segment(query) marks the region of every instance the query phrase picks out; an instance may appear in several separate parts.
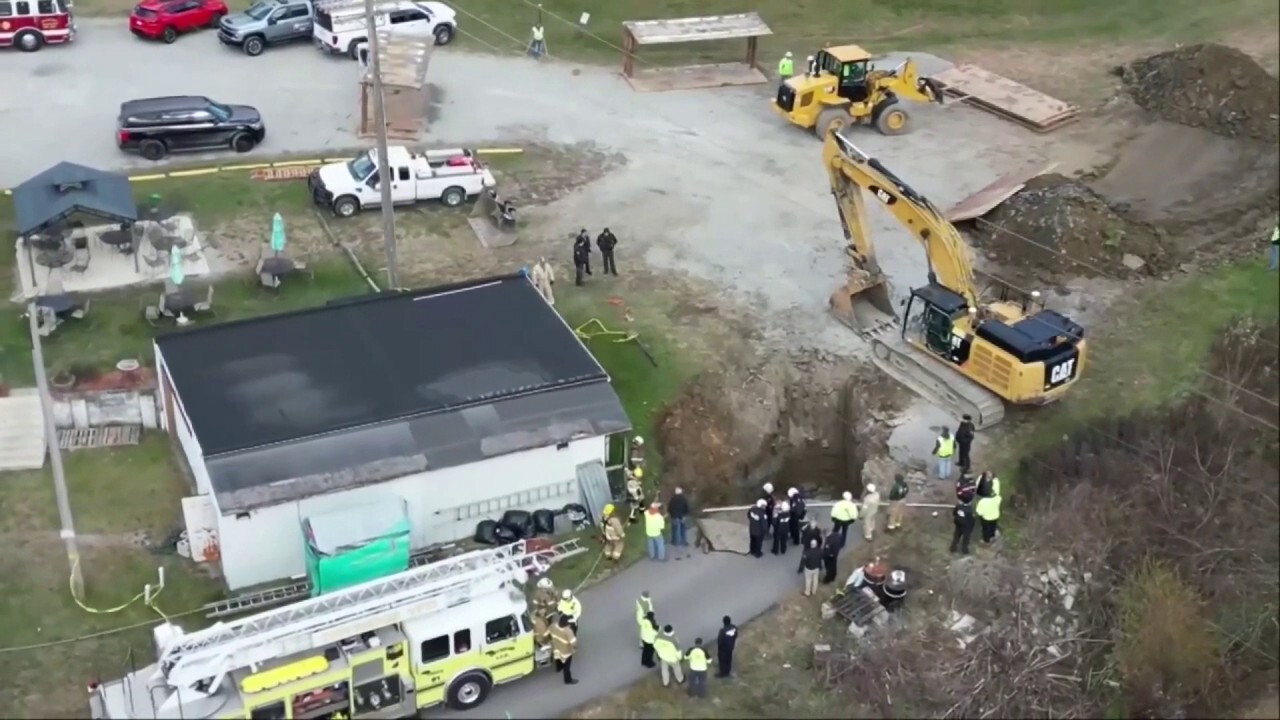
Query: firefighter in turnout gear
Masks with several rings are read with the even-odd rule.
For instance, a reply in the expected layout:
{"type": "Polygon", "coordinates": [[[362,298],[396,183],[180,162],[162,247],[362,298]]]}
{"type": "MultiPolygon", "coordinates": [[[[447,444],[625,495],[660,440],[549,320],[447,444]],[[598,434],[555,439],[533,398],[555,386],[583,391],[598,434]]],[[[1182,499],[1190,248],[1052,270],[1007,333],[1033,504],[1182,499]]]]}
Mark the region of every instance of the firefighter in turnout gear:
{"type": "Polygon", "coordinates": [[[558,603],[556,609],[562,620],[567,620],[574,633],[578,631],[578,622],[582,612],[582,604],[574,595],[570,589],[565,589],[561,595],[561,599],[558,603]]]}
{"type": "Polygon", "coordinates": [[[629,507],[628,524],[635,523],[640,517],[646,506],[642,481],[643,477],[643,469],[637,466],[628,469],[626,475],[626,487],[629,507]]]}
{"type": "Polygon", "coordinates": [[[620,560],[623,554],[625,535],[625,528],[621,520],[617,515],[616,508],[612,503],[605,505],[604,512],[605,517],[604,528],[604,534],[605,542],[603,551],[606,558],[616,562],[620,560]]]}
{"type": "Polygon", "coordinates": [[[630,463],[637,467],[641,467],[645,464],[644,453],[645,439],[641,436],[637,435],[632,438],[630,442],[629,459],[630,463]]]}
{"type": "Polygon", "coordinates": [[[558,596],[557,590],[550,578],[542,577],[537,584],[532,603],[534,617],[542,616],[546,621],[548,628],[553,624],[558,596]]]}
{"type": "Polygon", "coordinates": [[[565,684],[577,684],[577,680],[572,676],[571,665],[573,656],[576,651],[576,632],[566,616],[561,616],[558,623],[552,628],[551,635],[553,656],[557,670],[562,672],[565,684]]]}
{"type": "Polygon", "coordinates": [[[533,630],[534,638],[537,649],[535,657],[540,664],[545,664],[550,658],[550,653],[552,622],[552,618],[536,612],[533,616],[533,630]]]}

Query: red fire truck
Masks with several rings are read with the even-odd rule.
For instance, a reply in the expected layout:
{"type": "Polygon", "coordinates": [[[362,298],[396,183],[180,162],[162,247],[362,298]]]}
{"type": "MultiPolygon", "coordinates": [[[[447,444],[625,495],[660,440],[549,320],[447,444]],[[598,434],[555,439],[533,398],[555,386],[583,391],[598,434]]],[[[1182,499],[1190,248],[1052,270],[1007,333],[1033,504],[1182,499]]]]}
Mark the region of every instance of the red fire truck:
{"type": "Polygon", "coordinates": [[[46,44],[57,44],[69,42],[75,38],[75,26],[69,0],[0,0],[0,47],[14,46],[25,52],[37,51],[46,44]]]}

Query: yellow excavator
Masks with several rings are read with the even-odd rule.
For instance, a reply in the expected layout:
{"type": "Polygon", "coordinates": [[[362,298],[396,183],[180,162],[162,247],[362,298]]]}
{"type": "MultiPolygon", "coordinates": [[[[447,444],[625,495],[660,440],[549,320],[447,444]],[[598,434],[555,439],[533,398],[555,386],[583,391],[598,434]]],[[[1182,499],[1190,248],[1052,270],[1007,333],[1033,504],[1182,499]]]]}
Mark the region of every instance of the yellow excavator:
{"type": "Polygon", "coordinates": [[[848,278],[829,300],[835,316],[872,343],[876,365],[910,389],[957,415],[970,414],[978,427],[992,426],[1004,418],[1004,403],[1040,406],[1061,398],[1081,375],[1086,361],[1085,329],[1063,314],[1044,308],[1038,292],[1022,293],[1004,285],[993,302],[981,299],[974,277],[971,252],[960,233],[930,201],[838,133],[832,131],[825,140],[823,158],[848,245],[848,278]],[[874,197],[924,248],[928,266],[928,284],[910,290],[901,319],[895,314],[887,280],[876,259],[867,216],[866,196],[874,197]]]}
{"type": "Polygon", "coordinates": [[[899,135],[908,131],[909,113],[899,100],[943,103],[943,88],[932,79],[920,77],[915,61],[909,58],[892,68],[875,67],[871,54],[857,45],[847,45],[822,49],[815,57],[815,71],[794,76],[781,84],[773,104],[775,110],[793,124],[814,131],[819,138],[824,138],[833,130],[839,131],[851,124],[871,124],[884,135],[899,135]]]}

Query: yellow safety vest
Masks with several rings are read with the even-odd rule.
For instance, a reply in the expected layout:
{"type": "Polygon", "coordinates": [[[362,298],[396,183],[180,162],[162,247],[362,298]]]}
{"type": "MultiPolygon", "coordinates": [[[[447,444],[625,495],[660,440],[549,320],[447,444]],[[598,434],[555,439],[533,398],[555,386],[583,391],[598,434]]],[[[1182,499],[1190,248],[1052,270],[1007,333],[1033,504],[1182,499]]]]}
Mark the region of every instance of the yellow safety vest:
{"type": "Polygon", "coordinates": [[[651,645],[655,643],[659,633],[652,623],[646,622],[642,622],[640,628],[640,638],[643,643],[651,645]]]}
{"type": "Polygon", "coordinates": [[[938,440],[939,447],[936,455],[940,458],[949,458],[954,454],[955,448],[955,442],[954,437],[949,437],[945,438],[939,437],[938,440]]]}
{"type": "Polygon", "coordinates": [[[582,611],[582,606],[578,599],[575,597],[570,599],[560,601],[557,606],[557,611],[562,615],[566,616],[572,621],[576,622],[582,611]]]}
{"type": "Polygon", "coordinates": [[[660,536],[665,527],[665,518],[661,513],[645,512],[645,525],[646,535],[651,538],[660,536]]]}
{"type": "Polygon", "coordinates": [[[544,28],[535,25],[532,29],[532,39],[535,41],[542,41],[544,38],[544,28]]]}
{"type": "Polygon", "coordinates": [[[992,497],[982,498],[976,503],[975,512],[980,519],[990,522],[994,522],[999,519],[1000,513],[1001,498],[998,494],[992,497]]]}
{"type": "Polygon", "coordinates": [[[832,506],[831,517],[833,521],[849,522],[856,521],[858,516],[857,506],[852,502],[841,499],[832,506]]]}
{"type": "Polygon", "coordinates": [[[778,67],[778,75],[789,76],[794,74],[794,63],[792,58],[785,57],[780,60],[778,67]]]}
{"type": "Polygon", "coordinates": [[[704,650],[697,646],[689,651],[687,656],[690,670],[694,672],[705,672],[708,668],[708,658],[704,650]]]}
{"type": "Polygon", "coordinates": [[[672,635],[664,635],[655,639],[654,644],[655,649],[658,656],[662,661],[670,663],[678,663],[681,659],[681,655],[672,635]]]}

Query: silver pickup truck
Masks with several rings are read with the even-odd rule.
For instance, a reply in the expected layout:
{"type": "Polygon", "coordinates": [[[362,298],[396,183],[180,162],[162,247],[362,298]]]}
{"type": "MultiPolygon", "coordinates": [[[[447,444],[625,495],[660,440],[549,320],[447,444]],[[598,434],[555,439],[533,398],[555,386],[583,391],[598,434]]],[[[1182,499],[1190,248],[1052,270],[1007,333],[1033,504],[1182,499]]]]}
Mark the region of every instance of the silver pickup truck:
{"type": "Polygon", "coordinates": [[[240,47],[248,56],[258,56],[270,45],[312,39],[314,10],[311,0],[259,0],[243,12],[228,15],[221,20],[218,31],[219,39],[223,44],[240,47]]]}

